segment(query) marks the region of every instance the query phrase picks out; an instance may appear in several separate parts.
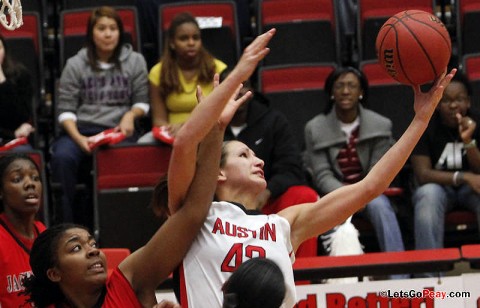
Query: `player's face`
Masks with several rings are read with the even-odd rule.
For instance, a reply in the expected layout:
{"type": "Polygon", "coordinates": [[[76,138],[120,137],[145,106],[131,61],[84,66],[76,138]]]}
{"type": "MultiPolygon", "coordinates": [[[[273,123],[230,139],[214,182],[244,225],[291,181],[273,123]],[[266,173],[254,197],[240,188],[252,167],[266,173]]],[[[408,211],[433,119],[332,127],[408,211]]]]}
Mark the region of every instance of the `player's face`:
{"type": "Polygon", "coordinates": [[[470,107],[470,99],[467,90],[463,84],[463,83],[456,81],[452,81],[444,90],[443,96],[438,105],[438,109],[440,113],[442,120],[444,124],[450,127],[458,127],[458,121],[455,114],[459,113],[464,117],[470,107]]]}
{"type": "Polygon", "coordinates": [[[175,35],[170,47],[174,50],[178,57],[187,60],[194,60],[198,55],[202,45],[200,30],[196,24],[189,22],[181,24],[176,30],[175,35]]]}
{"type": "Polygon", "coordinates": [[[2,179],[2,188],[0,192],[1,197],[2,197],[5,210],[21,216],[26,215],[33,215],[37,213],[40,207],[42,192],[42,185],[39,173],[35,165],[31,161],[24,159],[16,159],[6,169],[2,179]]]}
{"type": "Polygon", "coordinates": [[[115,49],[118,44],[120,34],[118,26],[116,22],[113,18],[105,17],[100,17],[93,28],[93,38],[95,45],[97,49],[97,53],[109,54],[113,53],[115,49]]]}
{"type": "Polygon", "coordinates": [[[356,109],[358,105],[359,101],[359,96],[363,94],[361,87],[360,81],[357,76],[353,73],[350,72],[345,74],[340,75],[338,79],[334,82],[333,87],[333,93],[335,104],[337,110],[347,110],[356,109]]]}
{"type": "Polygon", "coordinates": [[[264,176],[263,168],[264,164],[263,160],[259,159],[251,149],[243,143],[236,141],[231,141],[225,146],[226,156],[225,164],[221,170],[225,176],[228,182],[238,188],[245,187],[253,192],[262,191],[266,188],[266,182],[264,176]],[[258,189],[253,189],[254,186],[258,189]]]}
{"type": "Polygon", "coordinates": [[[57,255],[58,261],[54,268],[48,270],[48,276],[52,281],[57,282],[61,285],[63,289],[69,289],[73,288],[78,289],[91,289],[97,287],[101,287],[105,284],[107,277],[106,257],[98,248],[96,242],[93,237],[88,231],[80,228],[70,228],[60,238],[57,251],[57,255]]]}

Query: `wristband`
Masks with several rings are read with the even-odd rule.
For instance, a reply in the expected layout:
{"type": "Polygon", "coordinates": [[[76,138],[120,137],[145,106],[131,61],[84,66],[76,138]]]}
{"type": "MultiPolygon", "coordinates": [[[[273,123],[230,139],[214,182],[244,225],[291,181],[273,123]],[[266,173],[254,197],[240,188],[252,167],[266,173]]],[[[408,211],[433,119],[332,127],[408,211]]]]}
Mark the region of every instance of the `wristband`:
{"type": "Polygon", "coordinates": [[[457,171],[455,171],[453,175],[452,182],[453,182],[453,186],[459,186],[461,184],[460,181],[463,181],[463,172],[457,171]]]}
{"type": "Polygon", "coordinates": [[[468,149],[472,148],[477,147],[477,144],[475,139],[473,139],[468,143],[464,143],[464,149],[468,149]]]}

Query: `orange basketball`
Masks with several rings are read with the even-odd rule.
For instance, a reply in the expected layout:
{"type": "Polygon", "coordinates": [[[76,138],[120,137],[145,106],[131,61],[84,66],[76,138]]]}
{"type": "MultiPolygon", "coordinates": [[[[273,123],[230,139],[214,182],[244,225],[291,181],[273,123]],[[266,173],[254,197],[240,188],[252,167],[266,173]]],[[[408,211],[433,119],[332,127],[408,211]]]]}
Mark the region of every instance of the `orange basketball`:
{"type": "Polygon", "coordinates": [[[432,81],[446,69],[451,55],[451,42],[449,34],[445,26],[436,16],[421,10],[407,10],[398,13],[387,20],[381,28],[377,36],[376,43],[377,54],[381,65],[383,66],[390,76],[401,83],[411,85],[421,85],[432,81]]]}

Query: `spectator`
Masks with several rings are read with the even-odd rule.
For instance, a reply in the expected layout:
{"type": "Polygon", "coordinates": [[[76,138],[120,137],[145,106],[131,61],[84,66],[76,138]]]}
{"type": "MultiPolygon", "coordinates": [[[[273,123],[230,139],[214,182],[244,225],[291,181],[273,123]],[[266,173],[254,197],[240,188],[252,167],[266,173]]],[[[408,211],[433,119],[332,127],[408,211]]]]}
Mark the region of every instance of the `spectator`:
{"type": "MultiPolygon", "coordinates": [[[[14,139],[22,137],[28,137],[35,130],[31,123],[33,109],[33,92],[31,75],[28,71],[21,63],[17,62],[12,59],[4,37],[0,35],[0,124],[0,143],[4,144],[14,139]]],[[[16,150],[28,150],[32,149],[31,145],[27,144],[16,148],[16,150]]]]}
{"type": "Polygon", "coordinates": [[[0,158],[0,234],[0,307],[32,307],[24,304],[27,297],[19,294],[24,290],[23,279],[32,273],[29,261],[30,251],[34,241],[45,228],[43,224],[35,219],[42,202],[42,184],[39,170],[37,166],[29,156],[21,154],[13,154],[0,158]]]}
{"type": "Polygon", "coordinates": [[[59,182],[63,191],[62,200],[63,222],[74,222],[74,199],[77,174],[81,164],[90,157],[91,151],[88,137],[99,133],[108,128],[114,128],[127,136],[129,141],[135,142],[134,121],[148,112],[148,87],[146,63],[142,55],[133,51],[132,46],[124,43],[124,32],[122,22],[117,12],[112,7],[101,7],[93,10],[87,25],[87,36],[86,47],[82,48],[78,53],[67,61],[60,80],[58,106],[58,120],[63,130],[52,146],[51,168],[53,180],[59,182]]]}
{"type": "MultiPolygon", "coordinates": [[[[225,134],[225,140],[237,140],[243,142],[253,150],[258,157],[264,161],[264,173],[267,184],[266,188],[257,198],[257,209],[266,214],[274,214],[292,205],[315,202],[318,198],[318,194],[306,184],[300,151],[295,140],[288,121],[282,113],[269,107],[266,98],[259,93],[254,93],[253,98],[239,108],[235,114],[225,134]]],[[[317,256],[317,238],[313,238],[301,246],[297,252],[297,257],[317,256]]],[[[245,81],[240,94],[253,90],[250,81],[245,81]]]]}
{"type": "MultiPolygon", "coordinates": [[[[215,73],[219,73],[226,68],[226,64],[215,58],[206,50],[202,44],[200,29],[198,24],[194,17],[188,13],[179,13],[172,21],[167,35],[161,60],[149,72],[150,88],[150,93],[152,112],[152,126],[167,126],[170,135],[175,136],[177,131],[186,120],[197,104],[196,93],[197,85],[201,86],[204,95],[208,95],[213,89],[212,79],[215,73]]],[[[155,141],[150,131],[140,139],[141,143],[155,141]]]]}
{"type": "MultiPolygon", "coordinates": [[[[305,129],[306,146],[305,159],[306,164],[311,172],[314,186],[321,195],[327,194],[343,186],[356,183],[364,178],[373,167],[387,151],[393,143],[391,130],[392,124],[390,120],[363,107],[361,103],[366,101],[368,97],[368,82],[363,73],[352,67],[338,68],[328,76],[325,85],[325,90],[330,99],[325,111],[308,122],[305,129]]],[[[387,196],[380,194],[368,203],[364,209],[358,214],[367,217],[374,227],[381,251],[404,251],[404,246],[398,222],[393,208],[387,196]]]]}
{"type": "Polygon", "coordinates": [[[413,194],[415,242],[415,249],[431,249],[443,247],[444,233],[444,221],[446,213],[455,208],[463,207],[476,213],[477,218],[480,223],[480,153],[477,146],[480,136],[478,125],[480,118],[479,112],[471,108],[471,86],[464,75],[458,73],[445,90],[443,96],[427,129],[415,149],[411,157],[412,168],[418,185],[413,194]]]}

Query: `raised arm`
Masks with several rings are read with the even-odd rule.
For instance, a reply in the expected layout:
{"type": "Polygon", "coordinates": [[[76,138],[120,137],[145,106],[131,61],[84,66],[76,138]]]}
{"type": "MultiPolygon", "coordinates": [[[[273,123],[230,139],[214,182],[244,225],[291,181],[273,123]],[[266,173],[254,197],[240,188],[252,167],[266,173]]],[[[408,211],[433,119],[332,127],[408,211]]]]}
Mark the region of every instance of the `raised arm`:
{"type": "Polygon", "coordinates": [[[190,188],[185,198],[183,207],[175,214],[168,218],[147,244],[136,251],[121,263],[119,267],[132,286],[138,297],[144,306],[153,306],[152,297],[156,288],[179,264],[188,250],[202,225],[214,195],[216,179],[219,171],[220,149],[223,139],[223,130],[216,125],[200,144],[198,155],[199,163],[190,188]]]}
{"type": "Polygon", "coordinates": [[[175,213],[181,205],[195,172],[196,156],[198,144],[215,124],[219,118],[221,113],[229,100],[239,88],[239,84],[248,79],[255,69],[259,61],[261,61],[270,50],[266,47],[275,32],[275,28],[256,38],[245,50],[237,65],[225,80],[219,85],[195,108],[187,121],[176,136],[170,161],[168,175],[169,203],[170,213],[175,213]]]}
{"type": "Polygon", "coordinates": [[[342,187],[328,194],[315,203],[301,205],[288,208],[279,213],[291,223],[291,239],[295,250],[306,239],[320,234],[341,223],[354,213],[362,208],[370,201],[383,192],[389,185],[403,166],[425,130],[432,115],[442,95],[444,89],[456,72],[455,68],[449,75],[444,75],[439,79],[428,93],[422,93],[419,86],[414,87],[415,95],[414,109],[416,114],[410,125],[402,136],[378,162],[371,170],[364,179],[354,184],[342,187]]]}

